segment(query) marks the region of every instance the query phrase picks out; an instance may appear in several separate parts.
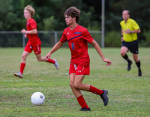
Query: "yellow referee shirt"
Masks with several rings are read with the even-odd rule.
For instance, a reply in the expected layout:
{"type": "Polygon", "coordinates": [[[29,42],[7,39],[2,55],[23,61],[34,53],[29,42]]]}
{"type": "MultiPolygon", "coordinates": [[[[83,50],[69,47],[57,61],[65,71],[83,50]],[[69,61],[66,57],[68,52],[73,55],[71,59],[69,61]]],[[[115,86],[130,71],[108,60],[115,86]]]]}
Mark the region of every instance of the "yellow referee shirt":
{"type": "Polygon", "coordinates": [[[139,25],[135,22],[137,21],[133,21],[135,20],[129,18],[127,22],[126,21],[126,24],[124,20],[120,22],[121,28],[123,32],[123,38],[125,42],[131,42],[137,40],[137,33],[132,33],[126,34],[124,31],[128,29],[131,31],[133,30],[137,30],[140,29],[139,25]]]}

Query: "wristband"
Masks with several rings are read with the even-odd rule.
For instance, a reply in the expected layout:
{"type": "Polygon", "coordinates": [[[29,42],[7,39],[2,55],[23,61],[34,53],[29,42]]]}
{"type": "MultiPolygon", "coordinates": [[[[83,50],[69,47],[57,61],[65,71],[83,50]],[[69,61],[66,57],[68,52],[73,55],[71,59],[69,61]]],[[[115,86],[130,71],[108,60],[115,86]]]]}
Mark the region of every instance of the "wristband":
{"type": "Polygon", "coordinates": [[[123,37],[123,35],[120,36],[123,37]]]}
{"type": "Polygon", "coordinates": [[[129,32],[132,33],[132,31],[129,32]]]}

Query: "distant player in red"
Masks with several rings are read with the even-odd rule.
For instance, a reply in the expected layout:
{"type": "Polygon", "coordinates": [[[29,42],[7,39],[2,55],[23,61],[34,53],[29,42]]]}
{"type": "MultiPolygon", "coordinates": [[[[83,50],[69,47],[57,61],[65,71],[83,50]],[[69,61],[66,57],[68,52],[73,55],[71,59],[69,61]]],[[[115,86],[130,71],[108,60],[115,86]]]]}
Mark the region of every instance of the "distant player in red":
{"type": "Polygon", "coordinates": [[[23,72],[26,64],[26,59],[27,57],[32,51],[33,50],[36,56],[38,61],[43,61],[54,64],[54,67],[55,65],[56,69],[59,69],[59,66],[55,58],[53,61],[52,59],[48,59],[45,57],[41,57],[41,41],[38,36],[37,33],[37,25],[35,21],[32,17],[34,16],[35,12],[34,8],[31,6],[29,5],[25,7],[24,12],[24,16],[27,21],[26,28],[28,30],[22,29],[21,32],[25,34],[25,38],[29,37],[27,38],[29,39],[26,45],[23,53],[22,56],[20,67],[20,72],[18,73],[14,73],[14,75],[20,78],[24,77],[23,76],[23,72]]]}
{"type": "Polygon", "coordinates": [[[80,10],[75,7],[71,7],[67,9],[64,14],[66,23],[69,27],[65,29],[59,42],[56,44],[54,46],[51,50],[46,56],[48,58],[50,58],[51,54],[58,50],[63,44],[64,42],[68,42],[69,47],[71,52],[71,59],[69,71],[70,79],[70,86],[73,92],[76,97],[78,102],[81,106],[82,108],[79,110],[84,111],[90,111],[90,109],[86,103],[80,90],[88,91],[98,95],[101,97],[104,103],[104,106],[106,106],[108,102],[108,98],[107,95],[108,91],[106,90],[101,90],[88,84],[82,84],[82,82],[85,76],[90,74],[90,60],[88,52],[88,43],[91,43],[95,48],[100,56],[104,62],[107,62],[106,66],[111,65],[111,61],[108,61],[110,60],[104,58],[103,54],[100,47],[90,34],[87,29],[77,24],[80,14],[80,10]]]}

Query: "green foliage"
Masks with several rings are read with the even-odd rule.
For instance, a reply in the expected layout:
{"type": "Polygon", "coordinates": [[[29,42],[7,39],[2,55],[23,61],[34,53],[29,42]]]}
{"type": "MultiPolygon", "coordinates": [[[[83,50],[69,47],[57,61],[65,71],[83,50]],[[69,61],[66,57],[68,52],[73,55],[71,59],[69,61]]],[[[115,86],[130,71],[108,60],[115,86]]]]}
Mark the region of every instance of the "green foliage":
{"type": "Polygon", "coordinates": [[[13,12],[14,10],[14,6],[12,4],[13,1],[11,0],[0,0],[0,15],[1,13],[0,17],[1,21],[0,19],[0,31],[6,30],[10,30],[13,29],[11,26],[18,23],[17,15],[13,12]]]}
{"type": "MultiPolygon", "coordinates": [[[[41,3],[41,0],[32,1],[30,0],[1,0],[0,3],[0,15],[1,13],[0,19],[2,19],[0,22],[0,30],[20,30],[23,28],[25,28],[26,22],[23,15],[23,11],[25,6],[30,5],[34,7],[36,12],[34,17],[37,22],[38,26],[38,30],[46,30],[42,28],[44,27],[43,26],[48,24],[46,23],[45,25],[44,19],[48,19],[53,16],[55,17],[55,21],[56,27],[55,25],[54,30],[63,30],[66,26],[63,15],[66,9],[71,6],[75,6],[81,10],[81,15],[80,19],[79,24],[82,25],[87,28],[93,30],[99,30],[101,26],[101,1],[79,0],[43,0],[41,3]]],[[[150,26],[146,23],[150,21],[150,19],[146,17],[148,16],[146,15],[150,13],[149,4],[150,6],[150,2],[149,0],[145,0],[141,2],[141,0],[134,1],[128,0],[117,1],[115,0],[108,0],[110,1],[105,0],[105,22],[105,29],[109,31],[112,30],[120,30],[120,26],[119,23],[122,19],[122,10],[127,9],[129,9],[131,13],[131,18],[135,19],[140,26],[142,30],[145,29],[150,29],[150,26]],[[131,7],[134,6],[136,7],[131,7]]]]}
{"type": "Polygon", "coordinates": [[[121,47],[121,37],[120,32],[114,31],[110,31],[112,32],[108,32],[105,37],[105,46],[108,47],[121,47]]]}
{"type": "Polygon", "coordinates": [[[146,31],[145,29],[144,31],[144,35],[146,39],[147,46],[150,47],[150,30],[146,31]]]}
{"type": "Polygon", "coordinates": [[[94,7],[90,7],[88,12],[82,11],[81,12],[80,21],[79,19],[79,24],[85,27],[89,30],[95,31],[99,31],[101,27],[100,26],[100,21],[94,20],[93,19],[94,14],[93,13],[95,12],[94,7]]]}
{"type": "Polygon", "coordinates": [[[23,40],[22,42],[23,38],[23,34],[21,33],[12,34],[8,34],[4,33],[5,34],[0,34],[0,47],[22,47],[23,43],[23,40]]]}
{"type": "Polygon", "coordinates": [[[142,40],[138,43],[139,47],[147,47],[148,45],[146,41],[142,40]]]}
{"type": "MultiPolygon", "coordinates": [[[[66,24],[64,18],[64,13],[66,9],[72,6],[74,6],[80,9],[81,7],[82,1],[80,0],[66,0],[68,1],[64,0],[44,0],[41,4],[41,1],[40,0],[36,0],[36,2],[34,2],[34,7],[36,12],[35,17],[36,22],[37,20],[38,30],[47,30],[42,28],[44,27],[42,26],[49,28],[46,26],[44,26],[48,24],[50,26],[48,23],[48,19],[52,21],[53,20],[54,24],[52,25],[56,25],[51,29],[47,29],[50,31],[55,30],[60,31],[64,30],[65,27],[66,29],[66,24]],[[51,19],[53,17],[54,15],[54,19],[51,19]],[[39,7],[40,5],[40,9],[39,7]],[[47,22],[46,20],[47,18],[47,22]]],[[[49,22],[50,24],[50,21],[49,22]]]]}
{"type": "Polygon", "coordinates": [[[54,31],[56,26],[58,26],[55,24],[57,24],[56,20],[54,16],[51,16],[51,17],[43,19],[44,24],[44,28],[43,29],[48,31],[51,30],[49,31],[54,31]]]}
{"type": "MultiPolygon", "coordinates": [[[[89,30],[94,30],[98,31],[101,30],[101,0],[93,0],[95,1],[87,0],[41,0],[29,0],[0,0],[0,31],[18,31],[25,28],[26,26],[26,19],[24,18],[23,11],[25,6],[29,5],[33,6],[35,10],[35,14],[34,19],[36,20],[38,28],[38,31],[42,30],[43,31],[51,31],[53,30],[62,31],[67,27],[64,18],[64,13],[66,9],[72,6],[74,6],[81,10],[81,14],[79,22],[79,24],[85,27],[89,30]]],[[[122,11],[126,9],[130,10],[130,17],[134,19],[139,25],[142,31],[143,30],[150,30],[150,26],[148,23],[150,20],[147,15],[148,14],[150,13],[150,0],[143,0],[145,1],[137,0],[120,0],[122,1],[114,0],[105,0],[105,30],[111,32],[112,30],[119,31],[120,31],[120,22],[122,19],[122,11]]],[[[145,41],[145,35],[146,34],[142,33],[138,36],[139,38],[140,44],[144,46],[149,46],[149,44],[147,45],[145,41]]],[[[111,43],[108,39],[106,39],[107,43],[111,43]]],[[[117,47],[119,46],[118,42],[116,43],[117,47]]],[[[114,47],[114,43],[112,46],[114,47]]]]}

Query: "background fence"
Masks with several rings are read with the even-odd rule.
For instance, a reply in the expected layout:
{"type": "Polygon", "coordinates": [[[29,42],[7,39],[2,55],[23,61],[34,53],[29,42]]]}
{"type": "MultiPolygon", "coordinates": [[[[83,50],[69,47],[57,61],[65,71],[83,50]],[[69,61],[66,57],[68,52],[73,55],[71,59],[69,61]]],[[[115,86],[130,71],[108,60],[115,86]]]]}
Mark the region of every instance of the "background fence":
{"type": "MultiPolygon", "coordinates": [[[[24,35],[19,31],[0,31],[0,47],[25,47],[26,44],[28,40],[27,38],[25,39],[24,35]]],[[[63,31],[38,31],[38,35],[41,40],[42,44],[41,46],[44,47],[53,47],[55,43],[57,43],[60,39],[62,35],[63,31]]],[[[91,35],[97,42],[101,47],[104,42],[102,42],[101,35],[101,31],[89,31],[91,35]]],[[[66,43],[64,43],[63,47],[67,47],[69,45],[66,43]]]]}

